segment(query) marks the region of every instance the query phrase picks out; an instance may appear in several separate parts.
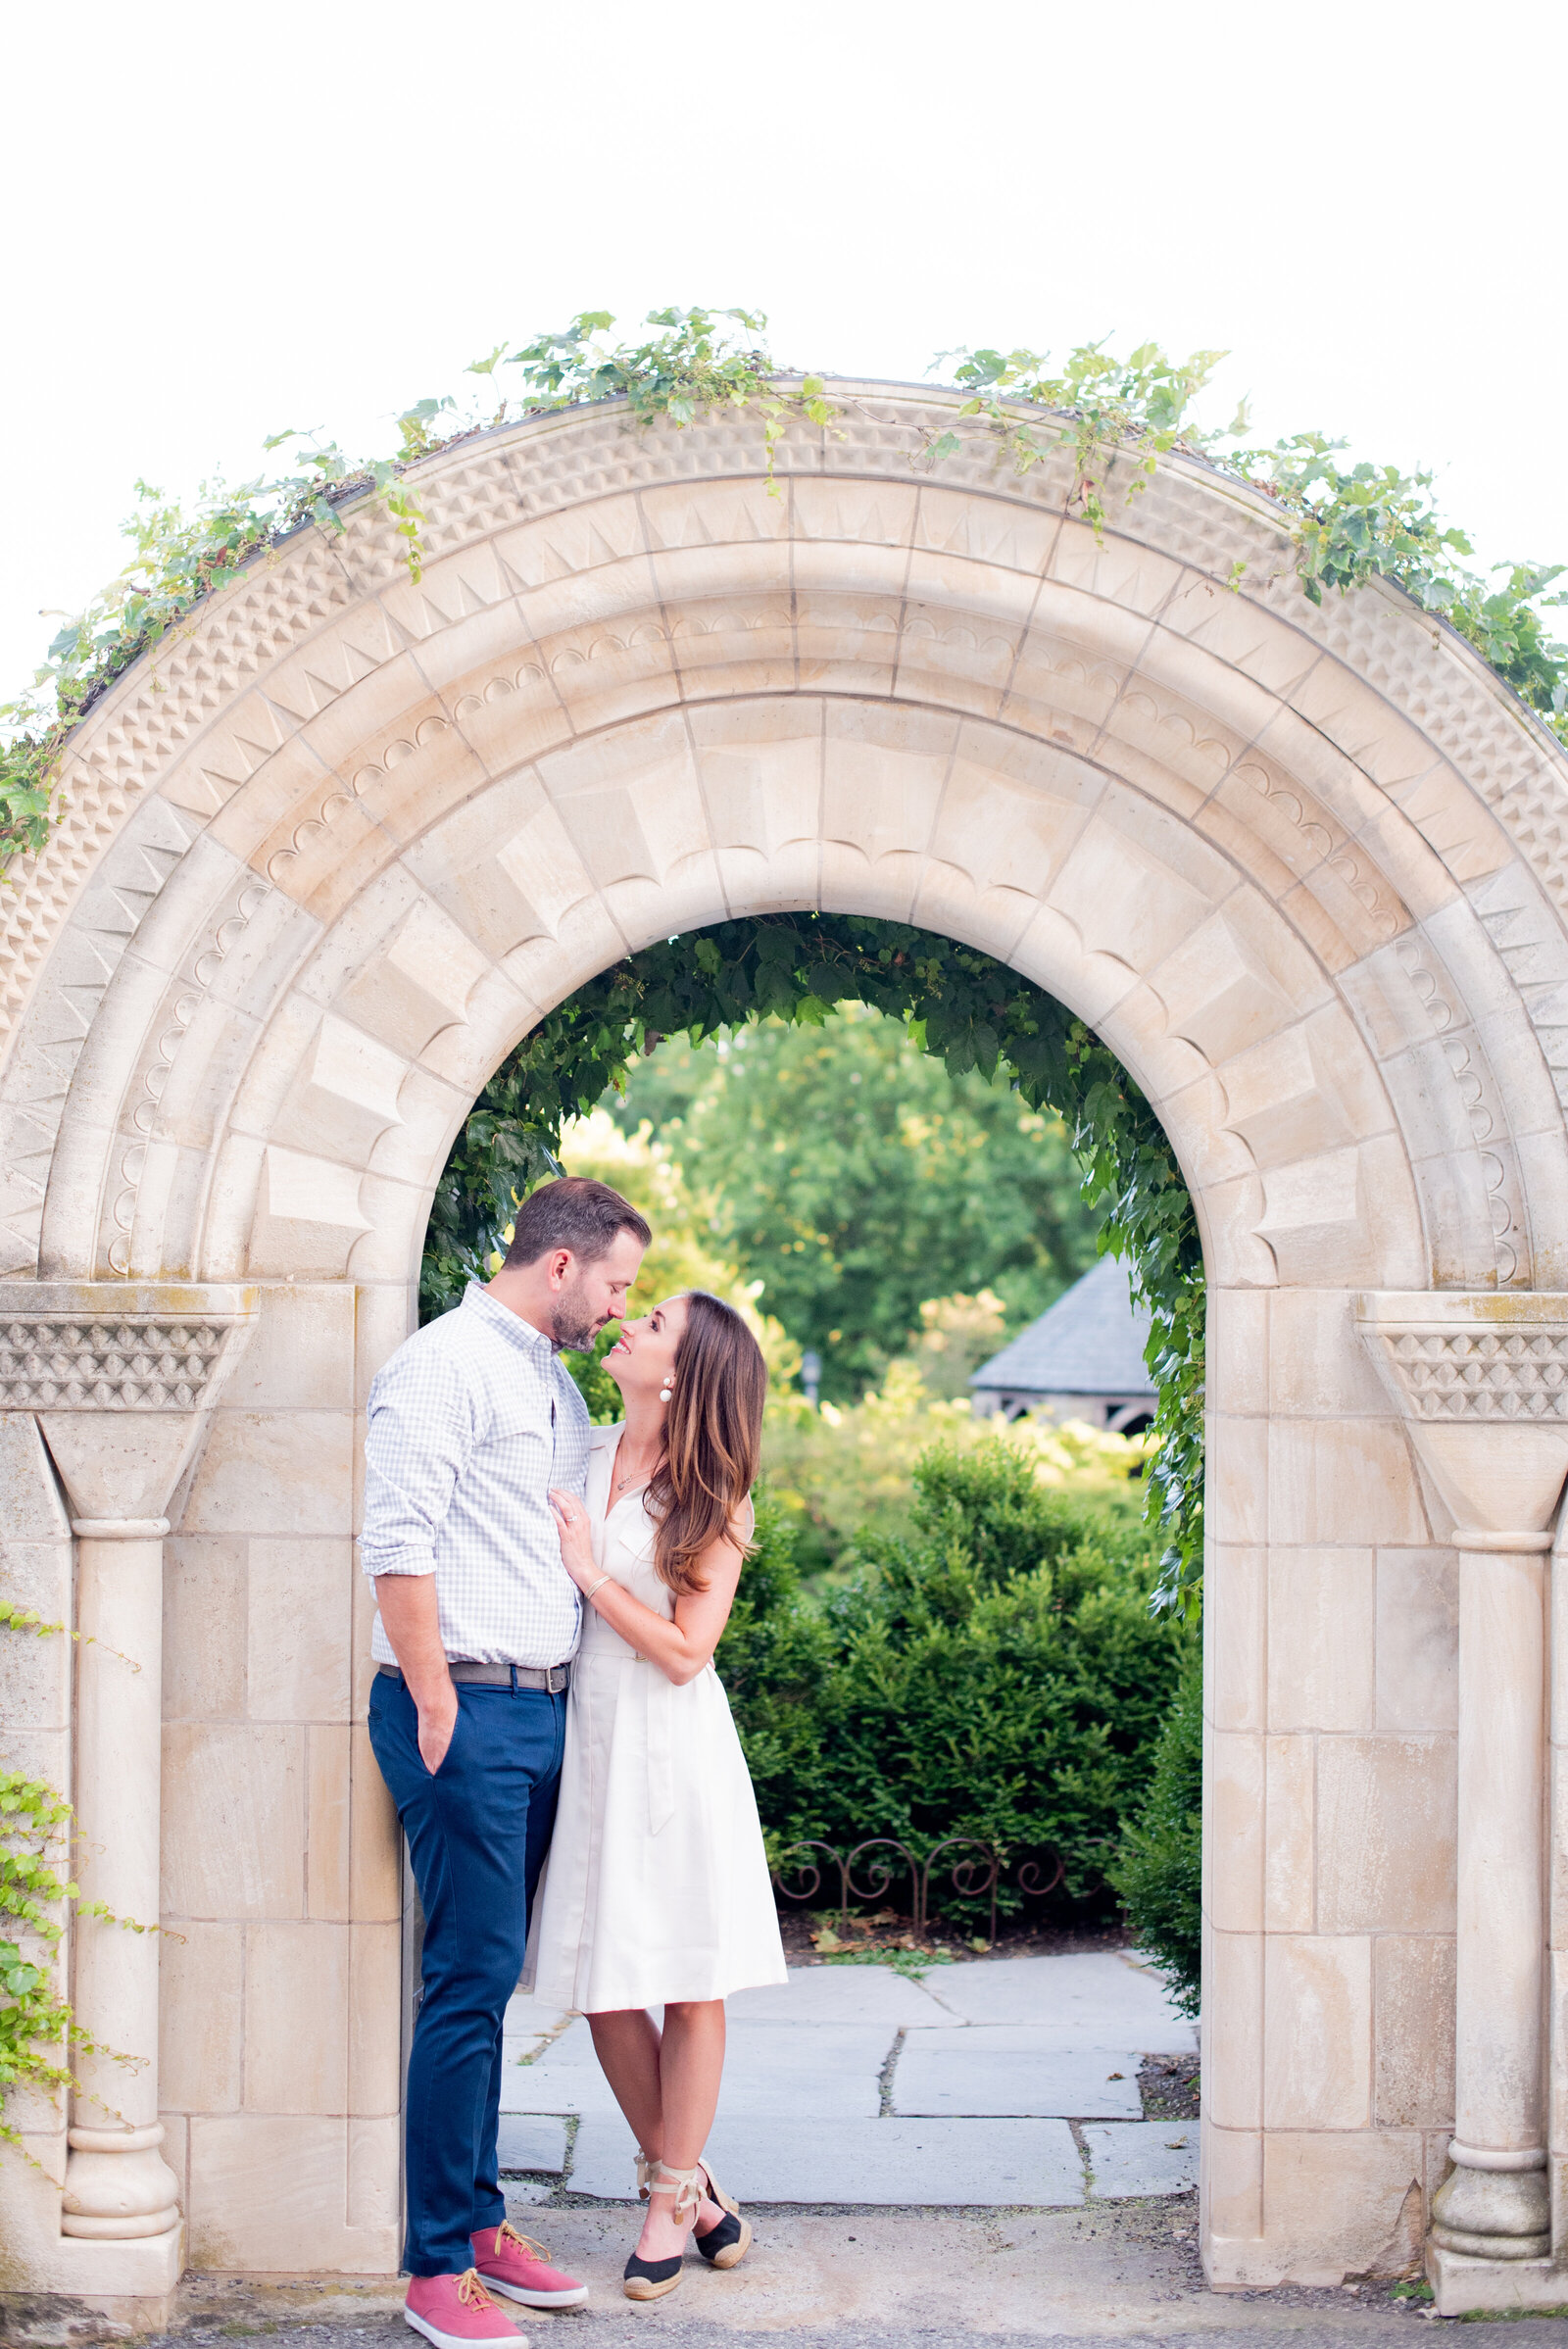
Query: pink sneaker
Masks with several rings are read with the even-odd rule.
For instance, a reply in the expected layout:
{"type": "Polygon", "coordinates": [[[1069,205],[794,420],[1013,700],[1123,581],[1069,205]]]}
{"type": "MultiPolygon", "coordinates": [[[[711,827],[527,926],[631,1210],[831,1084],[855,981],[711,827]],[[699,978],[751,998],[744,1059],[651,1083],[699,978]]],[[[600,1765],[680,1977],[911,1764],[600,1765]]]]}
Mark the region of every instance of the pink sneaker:
{"type": "Polygon", "coordinates": [[[505,2343],[508,2349],[527,2349],[527,2344],[491,2299],[473,2267],[463,2274],[411,2278],[406,2296],[405,2322],[439,2349],[473,2349],[473,2344],[505,2343]]]}
{"type": "Polygon", "coordinates": [[[586,2305],[589,2287],[549,2265],[545,2247],[517,2233],[505,2220],[496,2227],[475,2232],[470,2238],[476,2269],[490,2290],[541,2310],[586,2305]]]}

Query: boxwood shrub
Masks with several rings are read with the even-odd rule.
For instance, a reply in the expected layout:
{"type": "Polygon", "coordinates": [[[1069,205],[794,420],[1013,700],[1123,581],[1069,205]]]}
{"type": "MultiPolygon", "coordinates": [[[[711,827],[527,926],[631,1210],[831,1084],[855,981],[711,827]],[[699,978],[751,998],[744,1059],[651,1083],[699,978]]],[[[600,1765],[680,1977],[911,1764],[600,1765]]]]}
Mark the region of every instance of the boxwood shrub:
{"type": "MultiPolygon", "coordinates": [[[[923,1850],[946,1835],[967,1834],[993,1840],[1006,1855],[1003,1916],[1026,1907],[1014,1880],[1018,1861],[1062,1862],[1055,1913],[1113,1913],[1111,1867],[1129,1817],[1144,1804],[1160,1731],[1196,1641],[1187,1625],[1149,1611],[1155,1571],[1136,1494],[1043,1488],[1021,1451],[1000,1438],[966,1449],[936,1446],[917,1463],[912,1539],[859,1538],[847,1584],[818,1597],[803,1592],[782,1512],[761,1496],[758,1544],[717,1657],[751,1765],[763,1824],[774,1856],[797,1837],[819,1837],[843,1850],[868,1835],[892,1834],[923,1850]]],[[[972,1926],[982,1912],[948,1900],[948,1921],[972,1926]]]]}

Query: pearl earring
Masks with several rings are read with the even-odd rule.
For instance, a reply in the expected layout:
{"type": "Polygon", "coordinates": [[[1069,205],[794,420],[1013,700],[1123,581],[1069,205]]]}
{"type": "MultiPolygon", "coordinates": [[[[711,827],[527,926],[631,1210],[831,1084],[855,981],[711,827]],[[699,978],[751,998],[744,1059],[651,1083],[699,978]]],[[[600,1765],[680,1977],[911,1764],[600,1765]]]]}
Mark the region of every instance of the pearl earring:
{"type": "Polygon", "coordinates": [[[671,1400],[672,1391],[670,1385],[666,1382],[662,1388],[658,1398],[662,1404],[666,1404],[671,1400]]]}

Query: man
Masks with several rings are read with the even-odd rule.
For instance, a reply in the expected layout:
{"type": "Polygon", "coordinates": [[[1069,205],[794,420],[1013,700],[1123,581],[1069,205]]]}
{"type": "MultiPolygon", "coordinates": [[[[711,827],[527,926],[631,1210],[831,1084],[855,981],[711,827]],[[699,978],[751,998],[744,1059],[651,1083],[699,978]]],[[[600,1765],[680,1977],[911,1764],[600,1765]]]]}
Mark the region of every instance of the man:
{"type": "Polygon", "coordinates": [[[422,1988],[409,2071],[406,2123],[408,2323],[440,2349],[518,2338],[488,2293],[543,2308],[581,2305],[587,2287],[549,2267],[507,2225],[496,2157],[504,2014],[523,1963],[529,1910],[553,1824],[564,1740],[566,1686],[581,1625],[578,1592],[564,1567],[548,1496],[551,1487],[583,1492],[589,1420],[579,1393],[558,1358],[563,1346],[584,1351],[607,1322],[620,1317],[652,1232],[638,1211],[606,1184],[567,1177],[536,1189],[519,1211],[503,1268],[488,1286],[470,1285],[460,1306],[407,1340],[373,1380],[369,1395],[363,1563],[376,1593],[369,1738],[403,1824],[425,1917],[422,1988]]]}

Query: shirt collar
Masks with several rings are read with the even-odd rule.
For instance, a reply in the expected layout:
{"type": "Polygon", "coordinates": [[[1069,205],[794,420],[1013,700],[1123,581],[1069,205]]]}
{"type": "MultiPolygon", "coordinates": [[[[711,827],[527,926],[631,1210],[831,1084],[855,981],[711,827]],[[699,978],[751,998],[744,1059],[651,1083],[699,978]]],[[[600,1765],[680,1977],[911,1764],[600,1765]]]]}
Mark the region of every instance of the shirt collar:
{"type": "Polygon", "coordinates": [[[555,1350],[552,1341],[532,1324],[497,1300],[480,1284],[469,1282],[462,1300],[463,1307],[476,1311],[513,1344],[527,1351],[533,1352],[543,1348],[554,1358],[555,1350]]]}

